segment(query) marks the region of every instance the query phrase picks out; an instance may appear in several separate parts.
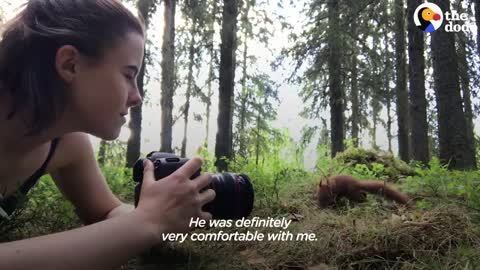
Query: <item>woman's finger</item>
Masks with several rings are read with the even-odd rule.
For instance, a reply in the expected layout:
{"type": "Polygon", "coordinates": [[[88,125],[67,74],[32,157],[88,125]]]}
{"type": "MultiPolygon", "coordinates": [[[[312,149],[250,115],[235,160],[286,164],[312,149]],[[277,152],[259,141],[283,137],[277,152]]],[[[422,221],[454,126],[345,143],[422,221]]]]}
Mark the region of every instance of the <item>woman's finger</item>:
{"type": "Polygon", "coordinates": [[[193,182],[196,186],[196,189],[199,190],[200,190],[206,187],[210,184],[211,180],[211,174],[209,173],[202,173],[201,175],[194,179],[193,178],[193,182]]]}
{"type": "Polygon", "coordinates": [[[216,195],[215,191],[213,189],[209,189],[204,191],[199,194],[199,200],[202,206],[214,200],[214,199],[216,195]]]}
{"type": "Polygon", "coordinates": [[[212,219],[212,215],[209,213],[208,212],[200,211],[199,215],[198,215],[200,219],[205,220],[207,221],[212,219]]]}
{"type": "Polygon", "coordinates": [[[181,177],[182,178],[187,177],[185,178],[189,178],[197,172],[201,167],[203,163],[202,159],[198,157],[195,157],[189,160],[174,172],[173,171],[172,175],[176,175],[181,177]]]}

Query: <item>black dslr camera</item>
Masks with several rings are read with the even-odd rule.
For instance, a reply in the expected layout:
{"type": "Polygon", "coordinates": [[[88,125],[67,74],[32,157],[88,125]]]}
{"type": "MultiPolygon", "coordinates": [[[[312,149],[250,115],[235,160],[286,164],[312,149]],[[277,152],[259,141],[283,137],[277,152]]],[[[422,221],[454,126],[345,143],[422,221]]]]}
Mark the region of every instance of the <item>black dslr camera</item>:
{"type": "MultiPolygon", "coordinates": [[[[211,188],[216,192],[216,196],[214,200],[203,206],[203,210],[212,214],[213,219],[237,219],[247,217],[252,211],[254,199],[254,192],[253,187],[248,176],[244,174],[224,173],[217,173],[212,175],[211,183],[205,189],[211,188]]],[[[148,154],[146,158],[153,162],[154,168],[154,178],[158,180],[166,177],[186,163],[189,159],[180,157],[170,153],[158,152],[154,151],[148,154]]],[[[138,183],[135,188],[135,207],[137,206],[140,197],[141,187],[143,179],[143,157],[135,163],[133,170],[133,180],[138,183]]],[[[193,179],[200,175],[200,169],[190,178],[193,179]]]]}

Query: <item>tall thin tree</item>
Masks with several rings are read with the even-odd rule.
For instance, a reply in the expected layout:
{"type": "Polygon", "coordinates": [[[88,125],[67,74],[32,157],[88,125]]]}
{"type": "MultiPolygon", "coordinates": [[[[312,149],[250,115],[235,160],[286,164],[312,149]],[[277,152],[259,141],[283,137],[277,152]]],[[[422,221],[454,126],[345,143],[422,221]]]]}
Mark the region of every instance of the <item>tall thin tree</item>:
{"type": "Polygon", "coordinates": [[[339,0],[332,0],[328,2],[328,22],[329,26],[328,33],[328,45],[329,49],[328,62],[329,86],[330,96],[329,95],[330,113],[331,135],[332,144],[331,145],[331,154],[333,158],[336,154],[336,153],[344,150],[344,102],[340,74],[340,42],[338,36],[339,30],[339,0]]]}
{"type": "Polygon", "coordinates": [[[398,130],[398,137],[399,157],[405,161],[409,161],[410,157],[409,128],[408,102],[407,79],[406,74],[407,70],[406,63],[405,28],[404,0],[395,0],[394,4],[395,28],[394,34],[395,38],[395,78],[396,106],[396,110],[398,130]]]}
{"type": "MultiPolygon", "coordinates": [[[[136,161],[140,156],[141,141],[141,137],[142,111],[142,103],[140,105],[130,109],[130,120],[128,126],[130,130],[130,136],[127,142],[126,163],[126,167],[132,167],[136,161]]],[[[151,15],[155,12],[156,8],[156,0],[139,0],[137,3],[137,8],[142,17],[144,21],[145,29],[145,33],[148,30],[150,22],[151,15]]],[[[139,90],[140,94],[143,99],[145,91],[144,89],[145,85],[146,63],[148,55],[147,50],[147,46],[145,46],[145,52],[141,67],[137,76],[137,86],[139,90]]]]}
{"type": "MultiPolygon", "coordinates": [[[[428,125],[427,120],[427,105],[425,83],[424,32],[415,25],[413,19],[408,20],[408,36],[409,70],[409,99],[410,103],[409,112],[410,120],[409,124],[411,135],[410,134],[411,148],[411,159],[427,164],[429,160],[428,125]]],[[[420,0],[408,0],[407,4],[408,18],[413,18],[415,9],[423,2],[420,0]]]]}
{"type": "Polygon", "coordinates": [[[173,107],[174,84],[175,58],[175,46],[174,42],[175,38],[175,20],[176,0],[164,0],[164,26],[162,50],[161,73],[161,108],[162,112],[161,117],[161,141],[160,150],[163,152],[172,152],[173,107]]]}
{"type": "Polygon", "coordinates": [[[247,73],[248,51],[248,41],[251,35],[250,36],[251,29],[250,31],[251,26],[248,21],[248,17],[250,8],[250,0],[246,0],[244,4],[245,4],[245,8],[242,13],[242,23],[241,23],[243,30],[243,45],[242,70],[241,86],[240,99],[240,106],[239,118],[240,126],[238,130],[239,146],[238,152],[242,157],[246,158],[246,148],[247,144],[246,139],[247,138],[245,130],[247,119],[247,106],[249,91],[247,87],[247,73]]]}
{"type": "MultiPolygon", "coordinates": [[[[476,167],[475,160],[475,153],[468,143],[466,120],[465,115],[463,110],[458,71],[458,62],[455,47],[455,36],[451,33],[446,32],[444,28],[441,27],[432,33],[432,42],[431,46],[432,50],[434,77],[435,81],[434,86],[437,104],[439,131],[439,140],[440,158],[442,162],[448,163],[450,169],[472,169],[476,167]]],[[[445,13],[450,11],[450,0],[433,0],[445,13]]]]}
{"type": "Polygon", "coordinates": [[[189,18],[190,26],[189,34],[190,38],[188,48],[188,65],[187,86],[185,98],[185,103],[183,106],[184,130],[181,148],[181,156],[186,156],[187,138],[187,134],[189,119],[189,112],[192,94],[196,86],[193,74],[195,62],[196,52],[196,42],[198,19],[197,20],[198,14],[198,2],[192,0],[186,8],[189,10],[190,20],[189,18]]]}
{"type": "Polygon", "coordinates": [[[206,119],[206,123],[205,130],[206,128],[205,146],[208,150],[209,141],[210,120],[211,108],[211,99],[214,93],[213,90],[213,82],[215,79],[215,67],[217,63],[217,51],[214,46],[215,34],[215,27],[218,9],[217,1],[214,0],[210,2],[211,4],[211,15],[209,19],[207,36],[207,45],[210,59],[209,62],[209,68],[207,82],[207,94],[205,99],[206,107],[205,117],[206,119]]]}
{"type": "Polygon", "coordinates": [[[221,56],[220,61],[219,86],[219,112],[217,121],[218,125],[218,129],[216,137],[215,155],[216,159],[215,165],[220,172],[228,169],[228,160],[232,159],[233,153],[232,129],[233,127],[233,105],[235,77],[236,57],[236,42],[237,20],[238,9],[237,0],[225,0],[223,8],[223,18],[221,36],[221,56]]]}
{"type": "Polygon", "coordinates": [[[475,14],[475,18],[477,29],[477,51],[480,55],[480,0],[474,0],[475,14]]]}
{"type": "MultiPolygon", "coordinates": [[[[352,136],[354,146],[357,147],[359,146],[359,136],[360,114],[359,96],[358,81],[358,59],[357,61],[358,55],[357,41],[354,37],[352,47],[351,66],[351,80],[350,99],[352,104],[351,111],[352,109],[351,118],[351,138],[352,136]]],[[[358,32],[358,23],[356,18],[351,20],[351,26],[352,36],[356,37],[358,32]]],[[[353,1],[352,6],[357,7],[357,1],[353,1]]],[[[354,15],[358,12],[356,7],[353,11],[354,15]]]]}

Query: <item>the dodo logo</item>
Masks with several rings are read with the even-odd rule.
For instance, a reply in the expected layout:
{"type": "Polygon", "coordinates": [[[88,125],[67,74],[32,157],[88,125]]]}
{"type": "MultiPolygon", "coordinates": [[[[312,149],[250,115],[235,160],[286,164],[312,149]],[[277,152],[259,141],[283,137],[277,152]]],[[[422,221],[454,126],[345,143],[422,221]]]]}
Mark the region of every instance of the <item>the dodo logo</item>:
{"type": "Polygon", "coordinates": [[[414,13],[414,22],[417,27],[426,32],[432,32],[438,29],[442,25],[444,18],[442,10],[436,5],[432,3],[424,3],[417,7],[414,13]]]}

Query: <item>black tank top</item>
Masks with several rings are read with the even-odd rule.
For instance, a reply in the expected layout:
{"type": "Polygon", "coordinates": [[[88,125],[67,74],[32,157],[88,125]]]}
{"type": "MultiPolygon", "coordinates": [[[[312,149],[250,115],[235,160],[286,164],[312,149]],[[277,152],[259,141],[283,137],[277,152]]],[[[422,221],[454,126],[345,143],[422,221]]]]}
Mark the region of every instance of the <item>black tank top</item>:
{"type": "Polygon", "coordinates": [[[24,182],[18,191],[8,197],[4,198],[0,198],[0,217],[7,218],[12,214],[17,207],[20,202],[25,198],[29,191],[37,182],[40,177],[45,174],[45,171],[48,164],[54,153],[60,138],[56,138],[51,142],[51,146],[48,155],[46,159],[40,168],[29,177],[26,182],[24,182]]]}

